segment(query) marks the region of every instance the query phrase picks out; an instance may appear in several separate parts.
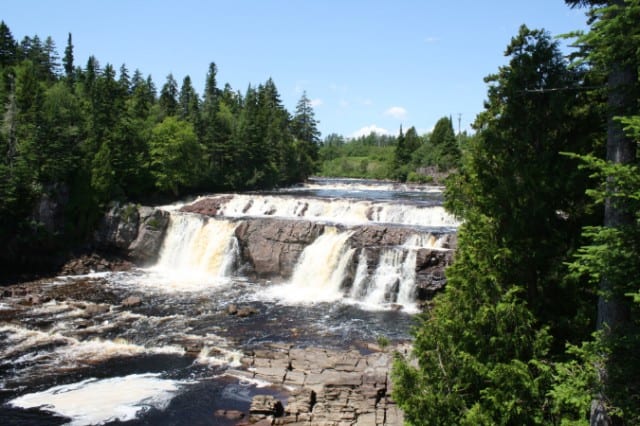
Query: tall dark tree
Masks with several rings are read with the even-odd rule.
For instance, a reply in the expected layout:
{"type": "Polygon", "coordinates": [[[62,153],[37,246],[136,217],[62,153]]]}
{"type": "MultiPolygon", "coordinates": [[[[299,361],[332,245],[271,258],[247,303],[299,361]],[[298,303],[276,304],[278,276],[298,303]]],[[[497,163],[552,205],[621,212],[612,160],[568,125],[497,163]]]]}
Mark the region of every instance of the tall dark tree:
{"type": "Polygon", "coordinates": [[[456,261],[447,271],[448,284],[445,293],[436,299],[434,309],[423,314],[414,345],[418,369],[400,361],[394,366],[395,394],[411,424],[554,424],[548,405],[548,394],[552,378],[548,362],[563,352],[569,329],[575,342],[588,334],[590,325],[581,313],[589,304],[589,296],[561,278],[567,255],[575,248],[585,216],[582,206],[586,184],[586,173],[577,170],[575,160],[562,156],[561,151],[589,152],[595,119],[587,115],[579,95],[571,91],[557,91],[557,87],[577,87],[582,80],[582,73],[569,68],[556,43],[545,31],[531,30],[523,26],[505,50],[510,62],[485,80],[490,84],[485,109],[476,119],[477,138],[468,149],[461,171],[446,189],[447,206],[465,222],[460,228],[456,261]]]}
{"type": "Polygon", "coordinates": [[[195,90],[192,85],[190,76],[185,76],[180,90],[178,102],[179,104],[179,111],[178,115],[180,119],[191,122],[195,128],[199,128],[200,108],[200,100],[195,90]]]}
{"type": "Polygon", "coordinates": [[[460,158],[460,151],[454,131],[451,117],[442,117],[436,124],[429,140],[430,150],[430,161],[432,165],[436,165],[443,170],[449,169],[458,165],[460,158]]]}
{"type": "Polygon", "coordinates": [[[74,79],[74,55],[73,50],[74,48],[72,40],[72,35],[70,32],[68,35],[67,44],[65,48],[63,60],[63,66],[67,80],[68,82],[72,83],[74,79]]]}
{"type": "MultiPolygon", "coordinates": [[[[595,243],[584,250],[592,254],[599,247],[611,247],[611,252],[620,253],[616,248],[630,242],[621,236],[633,235],[637,220],[637,205],[624,193],[629,190],[621,185],[620,170],[631,170],[638,165],[637,151],[638,135],[631,131],[625,131],[623,117],[630,117],[639,115],[638,99],[640,92],[638,73],[640,62],[640,2],[633,0],[565,0],[570,6],[590,6],[591,31],[579,38],[594,72],[605,74],[607,93],[607,111],[606,164],[599,164],[596,168],[601,173],[611,173],[606,179],[603,226],[599,232],[587,231],[595,243]]],[[[623,418],[640,421],[640,413],[637,409],[638,388],[640,384],[637,378],[638,370],[633,373],[626,368],[640,347],[640,331],[632,313],[634,307],[629,293],[637,290],[629,288],[630,280],[615,273],[615,266],[597,272],[594,266],[600,263],[592,257],[587,270],[599,279],[599,293],[597,325],[611,353],[600,365],[600,389],[593,403],[591,418],[592,424],[604,425],[615,424],[623,418]],[[610,417],[617,404],[626,405],[622,416],[618,413],[618,419],[610,417]],[[630,392],[630,387],[635,388],[635,392],[630,392]],[[635,374],[635,379],[629,380],[635,374]]],[[[633,251],[634,244],[629,244],[629,253],[633,251]]]]}
{"type": "Polygon", "coordinates": [[[300,154],[293,158],[299,172],[296,177],[296,180],[303,179],[312,174],[317,167],[319,142],[321,134],[317,127],[318,123],[316,119],[311,100],[307,97],[306,90],[302,95],[296,106],[296,110],[291,123],[292,132],[297,141],[296,144],[296,151],[300,154]]]}
{"type": "Polygon", "coordinates": [[[166,81],[161,90],[159,100],[158,102],[164,117],[165,116],[176,116],[178,112],[178,85],[175,79],[171,73],[167,77],[166,81]]]}
{"type": "Polygon", "coordinates": [[[0,67],[4,67],[14,65],[17,60],[17,44],[9,28],[4,21],[0,21],[0,67]]]}

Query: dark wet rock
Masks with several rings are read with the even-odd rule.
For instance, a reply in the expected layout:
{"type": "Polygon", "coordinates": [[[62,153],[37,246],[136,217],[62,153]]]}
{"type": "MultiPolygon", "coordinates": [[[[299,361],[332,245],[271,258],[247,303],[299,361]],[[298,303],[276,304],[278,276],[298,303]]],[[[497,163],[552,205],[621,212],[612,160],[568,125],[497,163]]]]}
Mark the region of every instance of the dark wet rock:
{"type": "Polygon", "coordinates": [[[229,410],[219,409],[214,412],[214,416],[219,417],[224,417],[225,419],[232,420],[240,420],[244,417],[244,413],[240,411],[236,410],[229,410]]]}
{"type": "Polygon", "coordinates": [[[53,234],[64,227],[65,216],[64,213],[69,201],[69,187],[65,184],[53,184],[48,185],[43,188],[42,194],[36,203],[32,213],[32,217],[35,222],[41,225],[44,230],[50,234],[53,234]]]}
{"type": "Polygon", "coordinates": [[[106,249],[113,249],[126,250],[137,237],[140,218],[139,212],[136,205],[129,203],[123,205],[116,203],[110,209],[102,219],[94,238],[97,244],[106,249]]]}
{"type": "Polygon", "coordinates": [[[140,306],[142,304],[142,300],[140,297],[136,296],[130,296],[126,298],[121,302],[122,307],[128,308],[140,306]]]}
{"type": "Polygon", "coordinates": [[[125,271],[132,268],[133,264],[123,259],[112,256],[106,257],[100,254],[94,253],[86,254],[70,260],[62,266],[60,271],[61,275],[83,275],[95,272],[114,271],[125,271]]]}

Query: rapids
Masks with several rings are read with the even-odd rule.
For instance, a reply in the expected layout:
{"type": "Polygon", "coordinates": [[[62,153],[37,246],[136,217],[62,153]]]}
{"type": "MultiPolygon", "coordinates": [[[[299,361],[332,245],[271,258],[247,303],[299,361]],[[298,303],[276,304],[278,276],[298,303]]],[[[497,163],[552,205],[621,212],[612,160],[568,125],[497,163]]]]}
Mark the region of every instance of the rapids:
{"type": "MultiPolygon", "coordinates": [[[[300,347],[355,348],[366,352],[366,343],[381,337],[394,341],[407,340],[416,310],[416,259],[423,249],[445,250],[443,241],[459,224],[442,207],[442,187],[410,186],[360,180],[318,179],[296,187],[262,193],[224,195],[225,200],[214,218],[179,212],[179,207],[191,202],[166,207],[171,217],[158,262],[149,268],[75,276],[61,276],[36,284],[44,302],[31,305],[5,298],[0,301],[0,418],[3,424],[39,425],[48,424],[199,424],[209,421],[216,408],[247,410],[253,394],[281,392],[277,388],[256,389],[256,385],[224,373],[229,369],[239,366],[244,352],[268,343],[285,343],[300,347]],[[273,282],[245,275],[235,231],[246,219],[267,216],[325,223],[324,232],[302,250],[291,276],[273,282]],[[349,243],[360,225],[374,222],[411,228],[408,238],[397,246],[378,247],[379,259],[374,265],[367,256],[368,247],[355,247],[349,243]],[[252,308],[252,315],[244,317],[228,314],[231,305],[252,308]],[[121,302],[129,296],[139,297],[142,303],[127,307],[121,302]]],[[[217,419],[217,424],[231,424],[235,422],[217,419]]]]}

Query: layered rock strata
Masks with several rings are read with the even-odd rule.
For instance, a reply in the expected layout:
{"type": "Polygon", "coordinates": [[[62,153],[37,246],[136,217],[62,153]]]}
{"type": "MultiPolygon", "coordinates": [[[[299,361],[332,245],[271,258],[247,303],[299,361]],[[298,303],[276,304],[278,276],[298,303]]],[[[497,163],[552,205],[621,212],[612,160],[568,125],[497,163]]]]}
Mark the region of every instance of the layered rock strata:
{"type": "Polygon", "coordinates": [[[267,382],[289,390],[289,398],[283,403],[270,395],[257,395],[253,400],[249,414],[250,422],[262,421],[266,424],[287,425],[365,425],[369,426],[384,425],[401,425],[403,421],[402,413],[390,396],[391,384],[389,374],[393,356],[385,351],[363,355],[356,350],[340,351],[318,348],[295,348],[291,346],[274,344],[247,354],[242,360],[243,369],[229,370],[226,374],[241,379],[267,382]]]}

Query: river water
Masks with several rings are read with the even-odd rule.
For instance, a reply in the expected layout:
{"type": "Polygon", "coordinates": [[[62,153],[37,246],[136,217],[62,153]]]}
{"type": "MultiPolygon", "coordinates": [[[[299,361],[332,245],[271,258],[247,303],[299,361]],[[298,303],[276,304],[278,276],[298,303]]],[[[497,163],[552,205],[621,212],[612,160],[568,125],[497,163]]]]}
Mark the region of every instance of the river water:
{"type": "Polygon", "coordinates": [[[345,179],[317,179],[301,186],[265,193],[235,194],[215,221],[173,211],[165,243],[157,265],[128,271],[57,277],[38,283],[39,293],[46,302],[31,305],[0,298],[0,421],[3,425],[94,424],[225,424],[225,420],[211,416],[217,408],[247,411],[253,394],[282,392],[278,389],[224,375],[227,369],[239,366],[243,352],[271,343],[285,343],[300,347],[353,348],[366,351],[366,343],[384,337],[394,342],[408,339],[415,307],[411,298],[411,247],[438,247],[438,241],[429,231],[454,232],[458,223],[442,211],[442,188],[345,179]],[[248,280],[237,263],[237,248],[232,235],[239,219],[264,215],[349,225],[349,229],[330,228],[303,251],[291,278],[275,282],[248,280]],[[367,274],[361,262],[350,290],[339,287],[348,262],[357,261],[360,255],[343,244],[359,221],[391,224],[415,228],[417,233],[400,249],[386,252],[373,273],[367,274]],[[246,317],[227,314],[231,304],[251,308],[253,314],[246,317]],[[121,302],[132,295],[143,300],[139,306],[125,307],[121,302]],[[394,300],[387,300],[391,282],[400,283],[394,300]]]}

